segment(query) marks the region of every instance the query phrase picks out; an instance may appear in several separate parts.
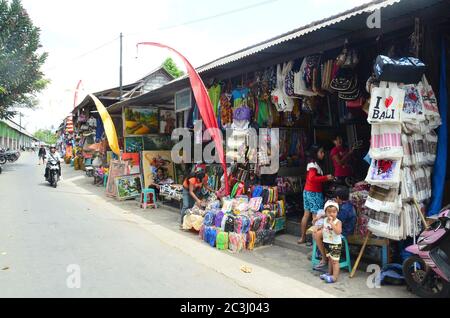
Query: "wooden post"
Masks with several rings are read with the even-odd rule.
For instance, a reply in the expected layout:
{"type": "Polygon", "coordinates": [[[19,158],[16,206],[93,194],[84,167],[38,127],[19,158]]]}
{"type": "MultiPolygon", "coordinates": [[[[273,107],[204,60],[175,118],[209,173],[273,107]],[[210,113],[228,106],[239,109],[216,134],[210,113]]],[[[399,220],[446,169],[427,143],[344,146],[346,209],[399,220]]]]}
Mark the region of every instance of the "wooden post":
{"type": "Polygon", "coordinates": [[[367,244],[370,236],[371,236],[371,232],[369,231],[368,231],[361,249],[357,259],[352,270],[351,275],[350,273],[350,278],[353,278],[359,265],[361,259],[365,250],[367,244]]]}
{"type": "Polygon", "coordinates": [[[418,203],[414,197],[413,201],[417,209],[423,223],[425,227],[426,230],[427,228],[428,230],[429,226],[424,216],[418,203]]]}

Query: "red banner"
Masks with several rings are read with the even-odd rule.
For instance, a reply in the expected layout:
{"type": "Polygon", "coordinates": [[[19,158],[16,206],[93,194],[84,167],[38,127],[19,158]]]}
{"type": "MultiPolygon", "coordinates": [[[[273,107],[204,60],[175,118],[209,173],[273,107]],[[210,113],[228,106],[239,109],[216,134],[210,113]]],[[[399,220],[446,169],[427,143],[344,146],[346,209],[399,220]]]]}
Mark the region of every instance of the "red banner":
{"type": "Polygon", "coordinates": [[[178,55],[183,61],[188,72],[189,77],[192,90],[200,112],[201,116],[206,127],[208,129],[212,128],[211,136],[215,143],[219,158],[224,171],[225,185],[226,193],[230,194],[229,188],[226,163],[223,147],[223,143],[221,134],[217,124],[217,122],[211,101],[209,97],[208,92],[202,80],[197,72],[186,58],[176,50],[163,44],[151,42],[142,42],[137,44],[137,48],[140,45],[146,45],[159,47],[168,49],[178,55]]]}

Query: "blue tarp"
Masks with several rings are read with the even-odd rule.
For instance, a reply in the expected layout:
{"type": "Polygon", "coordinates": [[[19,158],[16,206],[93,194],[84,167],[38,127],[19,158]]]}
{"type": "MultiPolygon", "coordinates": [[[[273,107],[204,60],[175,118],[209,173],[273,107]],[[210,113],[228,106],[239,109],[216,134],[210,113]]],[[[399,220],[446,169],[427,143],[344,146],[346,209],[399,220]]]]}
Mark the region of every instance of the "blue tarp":
{"type": "Polygon", "coordinates": [[[438,138],[437,156],[433,172],[432,189],[432,201],[428,213],[429,216],[438,214],[442,207],[445,183],[447,159],[448,137],[447,117],[448,107],[447,85],[446,72],[446,58],[445,41],[442,37],[441,48],[441,54],[440,81],[439,98],[438,102],[440,114],[442,119],[442,124],[438,131],[438,138]]]}

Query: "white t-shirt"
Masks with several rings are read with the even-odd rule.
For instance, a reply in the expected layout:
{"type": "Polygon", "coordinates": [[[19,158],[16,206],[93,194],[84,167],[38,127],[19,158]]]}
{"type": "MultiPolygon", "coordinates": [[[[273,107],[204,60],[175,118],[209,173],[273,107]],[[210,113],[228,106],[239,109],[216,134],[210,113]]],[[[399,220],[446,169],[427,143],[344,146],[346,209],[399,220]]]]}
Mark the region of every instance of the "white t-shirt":
{"type": "MultiPolygon", "coordinates": [[[[328,223],[328,218],[324,218],[323,235],[323,242],[325,243],[337,245],[342,243],[342,238],[340,234],[339,235],[334,232],[329,222],[328,223]]],[[[338,224],[339,220],[337,219],[336,218],[333,222],[334,225],[338,224]]]]}

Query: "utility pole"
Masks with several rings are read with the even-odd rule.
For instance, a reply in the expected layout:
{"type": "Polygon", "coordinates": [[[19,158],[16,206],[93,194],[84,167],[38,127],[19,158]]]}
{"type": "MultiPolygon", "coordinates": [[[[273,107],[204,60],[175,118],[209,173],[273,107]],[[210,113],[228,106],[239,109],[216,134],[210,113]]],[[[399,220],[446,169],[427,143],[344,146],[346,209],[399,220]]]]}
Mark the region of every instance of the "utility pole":
{"type": "Polygon", "coordinates": [[[122,100],[122,84],[123,76],[123,64],[122,66],[123,60],[123,35],[124,34],[120,33],[120,95],[119,99],[122,100]]]}

